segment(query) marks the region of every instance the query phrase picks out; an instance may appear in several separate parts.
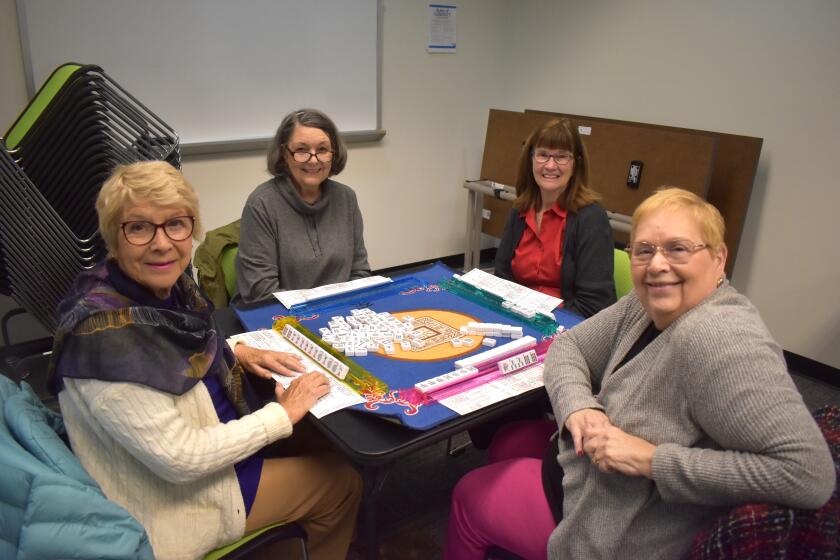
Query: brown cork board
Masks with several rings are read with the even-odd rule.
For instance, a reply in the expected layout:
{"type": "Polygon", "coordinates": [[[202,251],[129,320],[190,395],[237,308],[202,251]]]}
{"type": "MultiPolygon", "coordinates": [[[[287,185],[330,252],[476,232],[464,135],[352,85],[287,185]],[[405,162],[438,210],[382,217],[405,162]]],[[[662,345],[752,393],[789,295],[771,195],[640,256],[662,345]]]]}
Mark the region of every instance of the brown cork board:
{"type": "MultiPolygon", "coordinates": [[[[630,215],[638,204],[662,184],[678,184],[705,198],[714,163],[716,144],[714,137],[648,128],[613,122],[592,121],[582,117],[571,118],[573,126],[586,126],[591,132],[581,136],[590,158],[590,183],[603,197],[602,203],[607,210],[630,215]],[[644,161],[644,166],[639,187],[629,188],[626,183],[630,163],[634,160],[644,161]]],[[[513,186],[515,179],[516,167],[523,143],[532,130],[555,115],[535,112],[523,113],[509,111],[490,110],[481,177],[513,186]]],[[[482,232],[500,237],[511,203],[485,197],[485,208],[491,211],[490,219],[483,222],[482,232]]]]}
{"type": "MultiPolygon", "coordinates": [[[[528,115],[523,113],[491,109],[489,115],[481,173],[481,179],[495,181],[512,187],[515,183],[518,160],[524,144],[531,132],[540,124],[552,117],[534,114],[528,115]]],[[[511,204],[510,202],[488,197],[484,197],[484,208],[490,210],[490,219],[482,221],[482,232],[497,237],[501,236],[511,204]]]]}
{"type": "Polygon", "coordinates": [[[617,120],[525,109],[525,115],[564,116],[574,120],[585,120],[596,122],[628,125],[656,130],[713,137],[717,139],[717,150],[706,199],[718,208],[726,223],[725,241],[729,251],[726,273],[731,274],[736,258],[763,142],[763,138],[715,132],[617,120]]]}

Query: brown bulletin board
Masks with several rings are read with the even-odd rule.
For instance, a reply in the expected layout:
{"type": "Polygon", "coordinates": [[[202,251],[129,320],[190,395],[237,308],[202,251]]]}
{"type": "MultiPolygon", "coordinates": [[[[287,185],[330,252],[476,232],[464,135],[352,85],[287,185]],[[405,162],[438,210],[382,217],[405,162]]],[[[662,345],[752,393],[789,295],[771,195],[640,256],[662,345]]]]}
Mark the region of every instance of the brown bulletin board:
{"type": "MultiPolygon", "coordinates": [[[[678,131],[666,131],[620,123],[589,120],[584,117],[575,117],[571,119],[573,126],[587,126],[591,133],[581,135],[590,159],[590,183],[603,197],[602,203],[607,210],[630,215],[638,204],[662,184],[678,184],[705,198],[713,168],[717,141],[714,137],[683,133],[678,131]],[[637,188],[629,188],[626,183],[630,164],[634,160],[644,161],[640,184],[637,188]]],[[[515,183],[516,168],[523,144],[530,133],[541,124],[557,115],[535,112],[523,113],[507,111],[490,110],[482,170],[482,178],[511,185],[515,183]]],[[[485,197],[485,208],[491,211],[490,219],[483,222],[482,232],[500,237],[510,206],[509,202],[485,197]]],[[[626,237],[619,234],[615,238],[626,242],[626,237]]]]}
{"type": "Polygon", "coordinates": [[[590,135],[581,135],[590,159],[590,185],[604,197],[602,203],[607,210],[631,216],[637,206],[662,184],[677,184],[705,198],[713,168],[716,149],[716,139],[669,131],[665,132],[623,124],[603,123],[587,120],[571,119],[574,126],[584,126],[591,129],[590,135]],[[635,188],[628,187],[626,183],[631,161],[638,160],[644,163],[639,186],[635,188]]]}
{"type": "MultiPolygon", "coordinates": [[[[576,121],[584,121],[631,126],[668,133],[675,132],[715,138],[718,144],[706,199],[718,208],[726,223],[725,241],[729,251],[727,266],[727,273],[731,275],[738,249],[763,142],[762,138],[642,123],[525,109],[525,115],[564,116],[576,121]]],[[[647,166],[643,171],[642,180],[643,185],[647,166]]],[[[677,180],[674,184],[685,186],[677,180]]]]}
{"type": "MultiPolygon", "coordinates": [[[[515,185],[518,160],[524,144],[530,134],[537,126],[552,117],[538,114],[529,114],[491,109],[489,115],[481,172],[481,179],[494,181],[511,186],[515,185]]],[[[484,208],[490,211],[490,218],[482,221],[482,232],[500,238],[512,203],[506,201],[484,196],[484,208]]]]}

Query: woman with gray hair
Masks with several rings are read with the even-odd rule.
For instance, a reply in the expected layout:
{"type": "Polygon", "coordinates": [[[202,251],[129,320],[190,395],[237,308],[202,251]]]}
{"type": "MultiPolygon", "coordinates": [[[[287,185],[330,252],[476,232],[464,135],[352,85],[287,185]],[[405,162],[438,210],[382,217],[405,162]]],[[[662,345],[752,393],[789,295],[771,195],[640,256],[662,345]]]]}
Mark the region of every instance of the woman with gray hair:
{"type": "Polygon", "coordinates": [[[308,531],[312,558],[331,559],[345,556],[352,536],[361,490],[360,476],[335,453],[316,453],[270,458],[261,456],[261,448],[292,435],[295,426],[330,386],[322,373],[302,373],[302,363],[292,354],[259,350],[239,343],[231,351],[211,315],[212,307],[185,271],[191,258],[193,238],[202,232],[196,193],[180,172],[166,162],[142,162],[118,167],[102,187],[96,203],[100,227],[110,255],[106,262],[81,273],[60,308],[50,374],[50,389],[57,394],[73,450],[108,498],[124,507],[147,529],[156,558],[195,558],[272,523],[298,521],[308,531]],[[272,372],[297,376],[286,391],[277,383],[274,401],[252,410],[245,401],[243,368],[264,378],[272,372]]]}
{"type": "Polygon", "coordinates": [[[251,303],[267,299],[274,291],[304,289],[370,276],[370,271],[363,236],[363,221],[355,193],[351,188],[329,178],[343,171],[347,158],[347,152],[334,123],[323,113],[314,109],[302,109],[288,114],[282,121],[272,142],[268,156],[268,169],[273,178],[257,187],[247,200],[242,213],[239,249],[237,260],[237,293],[233,299],[234,303],[251,303]]]}

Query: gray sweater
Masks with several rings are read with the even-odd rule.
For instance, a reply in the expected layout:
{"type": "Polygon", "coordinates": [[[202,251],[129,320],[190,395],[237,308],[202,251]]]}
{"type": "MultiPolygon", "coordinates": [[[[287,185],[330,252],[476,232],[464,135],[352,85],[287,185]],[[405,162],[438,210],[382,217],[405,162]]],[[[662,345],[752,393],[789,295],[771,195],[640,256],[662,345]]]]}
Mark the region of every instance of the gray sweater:
{"type": "Polygon", "coordinates": [[[355,193],[347,186],[329,179],[321,185],[322,195],[314,204],[307,204],[284,175],[272,179],[258,186],[248,199],[242,213],[240,241],[237,262],[237,292],[233,303],[250,303],[268,299],[275,291],[303,289],[369,276],[370,272],[363,236],[363,223],[355,193]]]}
{"type": "Polygon", "coordinates": [[[564,472],[563,520],[549,538],[548,551],[550,559],[605,558],[678,558],[686,556],[695,533],[733,505],[749,502],[770,502],[798,508],[817,508],[826,502],[834,489],[835,473],[828,447],[790,378],[779,346],[772,338],[753,305],[726,283],[700,304],[680,317],[627,364],[612,372],[650,322],[634,292],[556,339],[545,363],[545,382],[561,431],[558,460],[564,472]],[[656,444],[651,479],[599,472],[587,456],[578,458],[563,424],[570,413],[585,408],[602,409],[621,430],[656,444]],[[601,387],[599,394],[593,397],[593,384],[601,387]]]}

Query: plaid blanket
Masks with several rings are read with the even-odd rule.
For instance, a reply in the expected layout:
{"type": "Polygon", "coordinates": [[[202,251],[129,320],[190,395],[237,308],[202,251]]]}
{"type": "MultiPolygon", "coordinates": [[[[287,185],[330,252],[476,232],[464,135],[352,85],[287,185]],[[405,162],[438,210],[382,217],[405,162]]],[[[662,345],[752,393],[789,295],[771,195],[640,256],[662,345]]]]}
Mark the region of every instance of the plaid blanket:
{"type": "Polygon", "coordinates": [[[840,407],[829,405],[818,410],[814,416],[828,443],[834,460],[838,485],[828,502],[819,510],[800,510],[772,504],[748,504],[732,509],[728,514],[717,519],[715,523],[695,536],[690,557],[692,560],[753,559],[808,559],[840,559],[840,407]]]}

